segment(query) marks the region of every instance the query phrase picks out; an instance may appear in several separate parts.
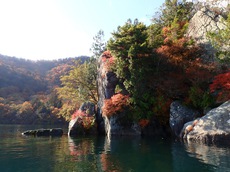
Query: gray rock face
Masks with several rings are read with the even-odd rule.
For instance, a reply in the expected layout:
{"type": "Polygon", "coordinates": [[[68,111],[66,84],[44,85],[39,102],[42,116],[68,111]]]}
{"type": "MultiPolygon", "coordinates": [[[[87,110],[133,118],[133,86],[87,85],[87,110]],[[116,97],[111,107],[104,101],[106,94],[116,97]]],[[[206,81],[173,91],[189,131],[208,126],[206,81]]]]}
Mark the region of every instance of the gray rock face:
{"type": "Polygon", "coordinates": [[[217,14],[213,11],[210,11],[210,10],[206,8],[203,8],[197,12],[189,22],[189,24],[187,32],[187,36],[193,38],[197,44],[201,45],[203,47],[207,50],[207,56],[212,57],[215,51],[213,47],[211,45],[209,41],[206,36],[208,32],[215,32],[220,30],[226,27],[223,23],[222,21],[223,17],[222,16],[217,14]]]}
{"type": "Polygon", "coordinates": [[[228,101],[216,108],[210,111],[204,116],[202,117],[194,127],[192,131],[190,131],[187,135],[187,140],[189,141],[191,140],[209,144],[219,144],[217,143],[223,144],[230,143],[230,101],[228,101]]]}
{"type": "Polygon", "coordinates": [[[78,116],[74,119],[72,119],[69,123],[68,131],[68,135],[73,137],[75,136],[89,134],[96,134],[97,132],[96,122],[89,128],[85,128],[84,125],[84,121],[87,120],[89,121],[89,118],[94,120],[95,122],[96,120],[96,116],[95,107],[94,103],[88,102],[84,102],[79,109],[79,111],[84,113],[87,115],[85,116],[78,116]]]}
{"type": "Polygon", "coordinates": [[[197,43],[205,44],[205,43],[209,42],[206,36],[206,33],[211,31],[213,32],[218,31],[226,27],[221,21],[222,19],[223,21],[223,17],[210,10],[206,8],[203,8],[197,12],[190,21],[187,33],[187,35],[192,37],[193,38],[197,41],[197,43]]]}
{"type": "Polygon", "coordinates": [[[122,89],[123,87],[122,92],[126,92],[122,83],[119,83],[119,81],[115,73],[109,70],[104,70],[106,69],[105,65],[106,65],[103,60],[103,58],[110,58],[102,54],[98,61],[98,92],[99,96],[98,107],[98,111],[97,122],[99,127],[99,131],[104,133],[110,136],[111,135],[140,135],[141,131],[140,127],[136,124],[121,124],[124,116],[126,115],[122,113],[116,114],[116,116],[112,116],[108,118],[107,116],[103,116],[101,111],[105,99],[110,99],[115,93],[116,86],[119,85],[122,89]]]}
{"type": "Polygon", "coordinates": [[[99,95],[98,106],[97,119],[98,129],[100,133],[105,133],[105,124],[104,120],[102,116],[102,111],[101,111],[103,104],[104,100],[107,99],[111,98],[115,93],[115,89],[117,84],[118,84],[118,80],[115,73],[108,71],[104,71],[104,64],[102,59],[103,57],[103,53],[98,60],[98,75],[97,79],[98,85],[98,97],[99,95]]]}
{"type": "Polygon", "coordinates": [[[113,116],[109,118],[107,116],[103,116],[103,117],[105,121],[105,130],[108,136],[115,135],[141,135],[141,130],[140,126],[134,123],[133,124],[123,125],[120,124],[120,120],[122,120],[122,118],[121,114],[118,116],[113,116]]]}
{"type": "Polygon", "coordinates": [[[179,137],[182,129],[185,123],[186,123],[195,119],[199,116],[199,112],[196,111],[187,107],[186,107],[179,102],[180,101],[174,101],[170,106],[170,119],[169,121],[172,132],[178,137],[179,137]]]}
{"type": "Polygon", "coordinates": [[[185,123],[182,130],[181,129],[180,138],[182,139],[186,139],[187,138],[187,134],[191,131],[192,131],[195,126],[198,122],[200,118],[198,118],[194,120],[189,122],[185,123]]]}

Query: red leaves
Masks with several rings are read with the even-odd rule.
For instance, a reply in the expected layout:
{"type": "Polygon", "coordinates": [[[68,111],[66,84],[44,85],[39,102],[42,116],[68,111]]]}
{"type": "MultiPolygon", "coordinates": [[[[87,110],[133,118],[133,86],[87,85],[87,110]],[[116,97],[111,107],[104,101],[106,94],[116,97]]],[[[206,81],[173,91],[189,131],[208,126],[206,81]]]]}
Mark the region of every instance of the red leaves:
{"type": "Polygon", "coordinates": [[[218,95],[217,100],[223,101],[228,100],[230,99],[230,70],[229,72],[217,75],[217,77],[216,75],[213,82],[210,86],[210,91],[213,92],[218,91],[218,95]]]}
{"type": "Polygon", "coordinates": [[[104,100],[104,104],[102,108],[102,114],[106,116],[111,116],[117,113],[122,111],[127,105],[128,107],[128,102],[129,96],[121,94],[122,93],[119,93],[113,96],[109,99],[104,100]]]}
{"type": "Polygon", "coordinates": [[[215,78],[213,82],[210,86],[211,93],[212,92],[213,92],[218,89],[230,89],[230,70],[229,72],[217,75],[216,77],[215,75],[215,78]]]}
{"type": "Polygon", "coordinates": [[[202,60],[201,55],[203,53],[201,48],[197,46],[191,45],[192,42],[193,41],[179,33],[183,32],[181,30],[186,23],[178,22],[175,28],[171,27],[165,27],[161,30],[165,39],[163,45],[156,49],[156,51],[160,56],[159,65],[162,72],[159,76],[164,76],[159,80],[162,81],[160,88],[168,97],[173,98],[185,98],[188,94],[190,87],[194,86],[202,86],[202,89],[207,89],[210,81],[213,76],[213,71],[215,71],[215,65],[211,63],[207,63],[202,60]],[[175,30],[176,27],[179,30],[175,30]]]}
{"type": "Polygon", "coordinates": [[[72,119],[74,119],[78,117],[84,117],[88,115],[84,112],[80,110],[77,110],[77,112],[76,110],[72,116],[72,119]]]}
{"type": "Polygon", "coordinates": [[[102,53],[102,58],[112,58],[112,56],[110,52],[111,51],[106,51],[102,53]]]}
{"type": "Polygon", "coordinates": [[[81,123],[84,129],[90,129],[95,123],[95,118],[92,116],[88,116],[88,114],[83,111],[79,110],[78,110],[72,115],[72,119],[74,119],[78,117],[79,117],[78,122],[81,123]]]}
{"type": "Polygon", "coordinates": [[[139,124],[141,128],[145,128],[149,123],[150,121],[147,119],[141,119],[139,122],[139,124]]]}
{"type": "Polygon", "coordinates": [[[103,64],[102,75],[103,76],[104,76],[106,72],[111,71],[112,67],[115,63],[115,58],[111,55],[110,51],[105,51],[102,55],[102,59],[101,59],[103,64]]]}

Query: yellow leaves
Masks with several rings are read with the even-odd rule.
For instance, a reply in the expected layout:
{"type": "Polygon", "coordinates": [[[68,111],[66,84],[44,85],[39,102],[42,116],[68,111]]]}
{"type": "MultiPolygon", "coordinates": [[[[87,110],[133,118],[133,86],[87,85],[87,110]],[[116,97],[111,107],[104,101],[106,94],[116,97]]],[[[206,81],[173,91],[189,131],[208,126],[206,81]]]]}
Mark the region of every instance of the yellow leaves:
{"type": "Polygon", "coordinates": [[[33,112],[33,108],[30,102],[26,101],[21,105],[21,108],[19,109],[19,113],[24,113],[29,114],[33,112]]]}

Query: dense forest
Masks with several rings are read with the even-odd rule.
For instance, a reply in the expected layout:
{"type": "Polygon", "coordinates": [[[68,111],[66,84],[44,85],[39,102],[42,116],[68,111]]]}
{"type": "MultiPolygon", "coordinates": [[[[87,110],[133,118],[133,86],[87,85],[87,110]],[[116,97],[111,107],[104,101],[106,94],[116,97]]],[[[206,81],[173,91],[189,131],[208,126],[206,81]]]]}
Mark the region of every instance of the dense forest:
{"type": "Polygon", "coordinates": [[[61,102],[58,98],[55,88],[60,86],[60,76],[67,74],[75,64],[78,59],[82,63],[90,58],[85,56],[73,58],[69,58],[51,61],[33,61],[11,57],[3,55],[0,55],[0,119],[1,123],[25,123],[29,124],[34,123],[55,123],[64,121],[58,113],[61,106],[61,102]]]}
{"type": "MultiPolygon", "coordinates": [[[[142,127],[146,126],[153,118],[158,120],[162,125],[168,125],[169,113],[169,107],[172,101],[179,100],[185,104],[198,110],[202,116],[205,110],[229,99],[230,99],[230,65],[229,48],[224,49],[221,47],[229,47],[230,21],[229,6],[224,9],[214,5],[206,3],[195,3],[184,1],[170,0],[166,0],[162,6],[152,19],[152,23],[149,27],[136,19],[133,21],[129,19],[124,25],[118,27],[108,42],[104,42],[104,34],[101,29],[95,37],[92,46],[93,57],[84,57],[72,58],[54,61],[38,61],[36,62],[0,55],[0,119],[1,123],[41,123],[45,122],[50,123],[60,122],[71,119],[71,115],[78,109],[82,102],[87,101],[97,103],[98,99],[97,80],[98,75],[97,64],[99,58],[101,54],[104,62],[104,72],[110,71],[116,74],[120,84],[117,85],[115,95],[109,99],[105,100],[102,110],[103,115],[109,116],[118,114],[122,111],[126,113],[126,120],[139,122],[142,127]],[[223,16],[226,28],[217,33],[213,32],[207,33],[210,42],[215,49],[215,60],[209,60],[208,57],[203,58],[207,51],[203,47],[199,45],[191,38],[186,36],[186,32],[190,21],[195,12],[204,7],[205,7],[223,16]]],[[[220,1],[209,1],[215,3],[220,1]]]]}

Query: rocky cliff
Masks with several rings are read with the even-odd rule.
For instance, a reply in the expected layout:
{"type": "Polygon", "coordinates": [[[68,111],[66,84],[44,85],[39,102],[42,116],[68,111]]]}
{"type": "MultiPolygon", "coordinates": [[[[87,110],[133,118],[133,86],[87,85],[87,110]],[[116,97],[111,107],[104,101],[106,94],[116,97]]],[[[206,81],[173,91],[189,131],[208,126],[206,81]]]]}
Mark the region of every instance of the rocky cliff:
{"type": "Polygon", "coordinates": [[[106,128],[108,133],[108,127],[104,127],[107,126],[107,123],[105,123],[103,118],[102,115],[102,110],[103,104],[105,99],[108,99],[112,97],[115,93],[115,89],[117,84],[118,84],[118,80],[115,74],[107,69],[106,62],[112,57],[108,54],[104,53],[99,57],[98,62],[98,76],[97,80],[98,84],[98,97],[99,95],[98,105],[97,118],[98,128],[100,133],[104,133],[106,128]]]}
{"type": "Polygon", "coordinates": [[[108,136],[113,135],[141,135],[141,131],[140,127],[136,124],[131,122],[131,123],[126,119],[126,115],[125,112],[119,112],[114,115],[109,116],[105,115],[104,116],[102,111],[104,103],[104,101],[109,99],[113,96],[117,94],[115,91],[117,86],[119,85],[120,91],[121,92],[125,94],[126,92],[124,87],[122,83],[120,83],[114,72],[110,69],[112,61],[112,57],[109,51],[105,51],[101,56],[98,61],[98,93],[99,97],[98,106],[98,112],[97,119],[99,132],[102,133],[104,129],[104,131],[108,136]]]}
{"type": "Polygon", "coordinates": [[[223,17],[219,14],[213,11],[211,11],[207,8],[203,8],[196,13],[195,14],[189,22],[188,30],[186,35],[194,39],[195,43],[196,43],[205,49],[207,53],[206,56],[206,58],[210,58],[207,60],[213,60],[214,55],[213,57],[215,51],[211,45],[210,41],[207,38],[207,33],[210,32],[217,32],[222,29],[226,27],[223,22],[223,17]]]}

